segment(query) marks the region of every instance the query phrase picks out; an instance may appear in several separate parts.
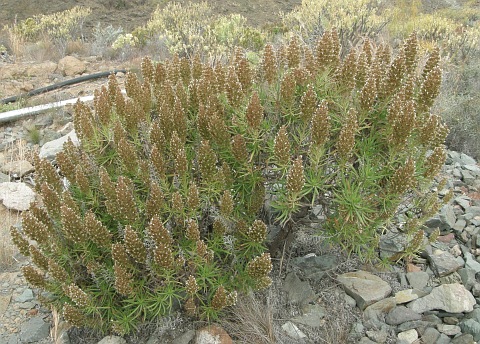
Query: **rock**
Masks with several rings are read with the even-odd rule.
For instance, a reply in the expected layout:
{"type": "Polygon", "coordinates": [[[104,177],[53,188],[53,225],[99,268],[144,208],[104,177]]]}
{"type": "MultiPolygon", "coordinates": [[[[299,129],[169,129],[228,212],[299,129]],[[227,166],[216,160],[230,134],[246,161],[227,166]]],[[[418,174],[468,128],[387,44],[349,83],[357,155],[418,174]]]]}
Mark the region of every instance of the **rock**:
{"type": "Polygon", "coordinates": [[[451,340],[451,344],[475,344],[474,337],[470,334],[463,334],[451,340]]]}
{"type": "Polygon", "coordinates": [[[285,331],[288,336],[294,339],[302,339],[307,337],[302,331],[298,329],[298,327],[294,324],[291,322],[289,321],[282,325],[282,329],[285,331]]]}
{"type": "Polygon", "coordinates": [[[28,288],[24,290],[23,293],[15,298],[15,302],[17,302],[22,303],[31,301],[34,297],[33,292],[31,289],[28,288]]]}
{"type": "Polygon", "coordinates": [[[440,211],[440,218],[442,225],[440,226],[440,230],[448,230],[454,227],[456,220],[456,216],[454,211],[454,207],[451,205],[447,204],[442,207],[440,211]]]}
{"type": "Polygon", "coordinates": [[[385,318],[385,322],[390,325],[398,325],[408,321],[419,320],[422,318],[420,314],[404,306],[399,306],[394,308],[387,314],[385,318]]]}
{"type": "Polygon", "coordinates": [[[389,232],[386,234],[381,236],[379,245],[380,253],[380,258],[390,258],[395,254],[404,250],[407,242],[405,235],[398,233],[389,232]]]}
{"type": "Polygon", "coordinates": [[[463,285],[456,283],[452,284],[444,284],[434,288],[429,295],[410,302],[407,307],[418,313],[422,313],[426,311],[435,309],[453,313],[471,312],[476,302],[473,296],[463,285]]]}
{"type": "Polygon", "coordinates": [[[73,129],[71,132],[55,140],[45,143],[41,148],[39,153],[39,157],[50,160],[54,160],[57,153],[63,150],[63,145],[69,139],[77,146],[79,145],[79,141],[77,135],[73,129]]]}
{"type": "Polygon", "coordinates": [[[422,271],[418,271],[420,272],[409,272],[405,275],[410,285],[415,289],[422,290],[426,287],[428,282],[430,278],[430,275],[426,272],[422,271]]]}
{"type": "Polygon", "coordinates": [[[435,329],[431,327],[427,327],[423,333],[421,337],[422,341],[422,343],[427,344],[437,344],[438,338],[440,337],[440,333],[435,329]]]}
{"type": "Polygon", "coordinates": [[[0,173],[0,183],[9,182],[10,182],[10,176],[7,175],[1,172],[0,173]]]}
{"type": "Polygon", "coordinates": [[[106,337],[105,337],[99,342],[96,344],[125,344],[127,343],[126,340],[121,337],[117,336],[108,336],[106,337]]]}
{"type": "Polygon", "coordinates": [[[470,171],[466,170],[462,170],[461,172],[462,176],[462,180],[468,185],[472,185],[476,178],[470,171]]]}
{"type": "Polygon", "coordinates": [[[443,333],[449,336],[454,336],[462,332],[459,326],[453,325],[443,324],[439,324],[438,323],[437,328],[440,333],[443,333]]]}
{"type": "Polygon", "coordinates": [[[397,337],[398,339],[410,344],[414,342],[418,339],[418,334],[416,330],[415,329],[411,329],[403,332],[398,333],[397,337]]]}
{"type": "Polygon", "coordinates": [[[306,304],[314,300],[315,300],[316,296],[314,292],[309,283],[305,281],[301,281],[295,273],[291,272],[286,276],[283,287],[287,294],[288,301],[292,303],[302,304],[306,304]]]}
{"type": "Polygon", "coordinates": [[[466,214],[470,214],[474,217],[480,216],[480,206],[472,206],[468,208],[465,211],[466,214]]]}
{"type": "Polygon", "coordinates": [[[57,68],[60,72],[61,71],[64,76],[74,76],[78,74],[81,74],[86,71],[86,66],[84,62],[72,56],[65,56],[65,57],[61,59],[58,63],[57,68]]]}
{"type": "Polygon", "coordinates": [[[474,270],[467,268],[463,268],[458,271],[458,272],[462,280],[462,284],[464,285],[467,290],[471,290],[473,286],[476,282],[475,276],[476,272],[474,270]]]}
{"type": "Polygon", "coordinates": [[[464,209],[465,209],[471,206],[471,198],[467,196],[463,195],[460,195],[454,199],[454,203],[455,202],[459,205],[464,209]]]}
{"type": "Polygon", "coordinates": [[[172,344],[189,344],[191,341],[195,336],[195,331],[193,330],[188,330],[180,336],[176,338],[172,341],[172,344]]]}
{"type": "Polygon", "coordinates": [[[314,305],[306,305],[302,315],[292,318],[291,321],[298,323],[315,328],[321,326],[321,320],[327,313],[326,309],[316,304],[314,305]]]}
{"type": "Polygon", "coordinates": [[[465,268],[471,269],[472,270],[476,273],[480,272],[480,264],[471,253],[470,253],[466,251],[464,252],[465,262],[465,268]]]}
{"type": "Polygon", "coordinates": [[[34,171],[34,167],[28,161],[24,160],[20,160],[16,161],[8,162],[1,167],[1,171],[5,173],[9,174],[18,178],[20,178],[27,174],[28,174],[34,171]]]}
{"type": "Polygon", "coordinates": [[[234,344],[231,338],[225,330],[221,327],[217,325],[210,325],[197,330],[196,336],[194,340],[194,344],[234,344]]]}
{"type": "Polygon", "coordinates": [[[391,294],[392,290],[389,284],[382,280],[381,278],[367,272],[359,270],[361,271],[345,273],[337,277],[337,279],[342,285],[347,293],[357,301],[357,306],[362,310],[376,302],[383,299],[391,294]]]}
{"type": "Polygon", "coordinates": [[[42,318],[38,317],[34,317],[26,322],[22,323],[20,331],[20,338],[23,343],[32,343],[37,342],[48,337],[49,333],[50,326],[48,323],[44,322],[42,318]]]}
{"type": "Polygon", "coordinates": [[[480,308],[475,308],[474,310],[466,315],[466,318],[472,319],[480,323],[480,308]]]}
{"type": "Polygon", "coordinates": [[[366,337],[364,337],[357,343],[360,344],[376,344],[376,342],[375,342],[370,339],[366,337]]]}
{"type": "Polygon", "coordinates": [[[420,297],[426,296],[426,293],[420,290],[416,289],[405,289],[395,293],[395,300],[397,304],[400,304],[407,303],[414,300],[419,298],[420,297]]]}
{"type": "Polygon", "coordinates": [[[480,339],[480,323],[472,319],[467,319],[460,322],[460,327],[462,331],[462,333],[472,335],[475,341],[479,341],[480,339]]]}
{"type": "Polygon", "coordinates": [[[389,334],[385,331],[381,330],[370,330],[365,332],[368,338],[372,340],[376,343],[385,343],[387,339],[388,335],[389,334]]]}
{"type": "Polygon", "coordinates": [[[299,257],[292,259],[292,264],[298,266],[304,273],[307,278],[311,279],[314,283],[318,282],[322,279],[326,272],[325,271],[333,270],[337,265],[337,257],[333,255],[324,255],[320,256],[312,255],[308,255],[303,257],[299,257]]]}
{"type": "Polygon", "coordinates": [[[24,211],[29,209],[31,202],[33,202],[35,198],[35,194],[33,190],[28,187],[27,184],[23,183],[5,182],[7,183],[0,183],[0,199],[7,208],[19,211],[24,211]]]}
{"type": "Polygon", "coordinates": [[[433,253],[428,255],[429,261],[433,270],[438,277],[442,277],[450,274],[464,266],[457,261],[457,260],[453,255],[446,251],[437,249],[433,251],[433,253]]]}
{"type": "Polygon", "coordinates": [[[365,308],[363,315],[366,322],[368,322],[371,324],[376,324],[379,322],[384,322],[385,316],[387,314],[396,307],[395,298],[391,297],[389,298],[383,299],[365,308]]]}
{"type": "Polygon", "coordinates": [[[461,232],[466,226],[466,221],[463,219],[457,219],[453,228],[456,232],[461,232]]]}

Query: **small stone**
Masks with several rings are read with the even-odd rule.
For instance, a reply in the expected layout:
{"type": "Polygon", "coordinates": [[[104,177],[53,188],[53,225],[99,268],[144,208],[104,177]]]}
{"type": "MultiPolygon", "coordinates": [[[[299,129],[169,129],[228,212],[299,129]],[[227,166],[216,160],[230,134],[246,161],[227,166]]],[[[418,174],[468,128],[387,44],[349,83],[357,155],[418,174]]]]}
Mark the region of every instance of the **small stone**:
{"type": "Polygon", "coordinates": [[[20,334],[20,338],[23,342],[28,343],[32,343],[37,342],[48,337],[49,335],[49,331],[50,327],[48,323],[44,322],[42,318],[39,317],[35,317],[25,322],[21,325],[20,334]]]}
{"type": "Polygon", "coordinates": [[[347,293],[357,301],[357,305],[362,311],[368,306],[390,295],[392,290],[389,284],[379,277],[364,271],[358,270],[360,271],[346,273],[338,276],[337,279],[344,288],[347,293]]]}
{"type": "Polygon", "coordinates": [[[408,321],[419,320],[421,319],[421,315],[404,306],[399,306],[394,308],[386,315],[385,320],[387,324],[395,326],[403,323],[408,321]]]}
{"type": "Polygon", "coordinates": [[[283,287],[284,291],[286,291],[289,302],[294,303],[303,304],[307,304],[312,301],[316,298],[315,294],[309,283],[305,281],[301,281],[295,273],[291,272],[286,276],[283,287]]]}
{"type": "MultiPolygon", "coordinates": [[[[191,341],[195,336],[195,331],[193,330],[188,330],[180,336],[176,338],[172,341],[172,344],[189,344],[191,341]]],[[[157,343],[157,339],[159,338],[154,337],[150,338],[155,340],[152,340],[152,344],[157,343]]],[[[148,341],[147,344],[149,344],[148,341]]]]}
{"type": "Polygon", "coordinates": [[[437,327],[438,331],[445,334],[449,336],[454,336],[462,332],[459,326],[454,325],[442,324],[438,324],[437,327]]]}
{"type": "Polygon", "coordinates": [[[82,61],[72,56],[66,56],[60,60],[59,61],[57,67],[58,70],[62,72],[64,76],[74,76],[78,74],[81,74],[86,71],[86,67],[85,62],[82,61]]]}
{"type": "Polygon", "coordinates": [[[420,267],[416,265],[411,263],[407,263],[407,265],[406,269],[407,273],[418,272],[422,271],[421,267],[420,267]]]}
{"type": "Polygon", "coordinates": [[[422,271],[418,271],[416,272],[408,272],[406,275],[408,281],[411,286],[415,289],[422,290],[426,287],[428,282],[430,278],[430,275],[426,272],[422,271]]]}
{"type": "Polygon", "coordinates": [[[31,289],[28,288],[24,290],[21,295],[17,296],[15,299],[15,301],[20,303],[27,302],[33,300],[34,297],[33,292],[31,289]]]}
{"type": "Polygon", "coordinates": [[[389,334],[382,330],[370,330],[365,332],[368,337],[369,338],[376,343],[385,343],[389,334]]]}
{"type": "Polygon", "coordinates": [[[445,243],[450,243],[455,237],[456,236],[452,233],[449,233],[449,234],[437,237],[437,241],[445,243]]]}
{"type": "Polygon", "coordinates": [[[18,178],[20,178],[34,171],[34,169],[33,165],[29,162],[25,160],[20,160],[16,161],[8,162],[1,167],[1,171],[7,174],[9,174],[18,178]]]}
{"type": "Polygon", "coordinates": [[[321,320],[327,313],[326,309],[320,306],[321,305],[306,305],[303,311],[302,315],[292,318],[291,321],[315,328],[321,326],[321,320]]]}
{"type": "Polygon", "coordinates": [[[437,344],[438,340],[439,336],[440,338],[440,333],[435,329],[431,327],[427,327],[423,333],[421,337],[422,341],[423,344],[437,344]]]}
{"type": "Polygon", "coordinates": [[[365,321],[370,321],[370,323],[384,322],[385,315],[389,313],[393,309],[396,307],[395,298],[391,297],[389,298],[383,299],[369,306],[365,309],[363,314],[365,321]]]}
{"type": "Polygon", "coordinates": [[[398,333],[397,337],[398,339],[410,344],[414,342],[418,339],[418,334],[416,330],[415,329],[411,329],[403,332],[398,333]]]}
{"type": "Polygon", "coordinates": [[[455,224],[453,228],[455,231],[460,232],[466,227],[466,221],[463,219],[458,219],[455,224]]]}
{"type": "Polygon", "coordinates": [[[395,299],[397,304],[400,304],[407,303],[414,300],[419,298],[420,297],[426,296],[426,293],[420,290],[416,289],[407,289],[399,291],[395,294],[395,299]]]}
{"type": "Polygon", "coordinates": [[[458,271],[458,272],[461,278],[463,284],[467,290],[471,290],[476,281],[475,274],[476,274],[475,270],[468,268],[463,268],[459,270],[458,271]]]}
{"type": "Polygon", "coordinates": [[[0,173],[0,183],[9,182],[10,182],[10,177],[7,175],[1,172],[0,173]]]}
{"type": "Polygon", "coordinates": [[[473,286],[471,291],[473,295],[474,296],[476,297],[480,297],[480,283],[476,282],[473,286]]]}
{"type": "Polygon", "coordinates": [[[442,277],[450,274],[464,266],[458,262],[453,255],[446,251],[436,249],[433,253],[428,255],[429,260],[435,273],[438,277],[442,277]]]}
{"type": "Polygon", "coordinates": [[[72,130],[70,133],[52,141],[45,143],[41,148],[39,153],[39,157],[50,160],[54,160],[57,153],[63,150],[63,146],[65,142],[66,142],[70,139],[74,145],[79,146],[79,141],[75,131],[72,130]]]}
{"type": "Polygon", "coordinates": [[[29,209],[31,202],[33,202],[35,198],[35,192],[24,183],[6,182],[0,184],[0,199],[7,208],[20,211],[24,211],[29,209]]]}
{"type": "Polygon", "coordinates": [[[217,325],[211,325],[200,329],[197,332],[194,343],[197,344],[233,344],[232,340],[228,333],[221,327],[217,325]]]}
{"type": "Polygon", "coordinates": [[[282,325],[282,329],[285,331],[288,336],[294,339],[302,339],[307,337],[296,325],[289,321],[282,325]]]}
{"type": "Polygon", "coordinates": [[[117,336],[106,336],[97,344],[126,344],[126,340],[121,337],[117,336]]]}
{"type": "Polygon", "coordinates": [[[443,322],[446,324],[451,325],[457,325],[459,321],[458,318],[450,316],[447,316],[443,318],[443,322]]]}
{"type": "Polygon", "coordinates": [[[480,264],[471,253],[467,252],[464,252],[465,262],[465,268],[471,269],[475,271],[475,273],[476,273],[480,272],[480,264]]]}

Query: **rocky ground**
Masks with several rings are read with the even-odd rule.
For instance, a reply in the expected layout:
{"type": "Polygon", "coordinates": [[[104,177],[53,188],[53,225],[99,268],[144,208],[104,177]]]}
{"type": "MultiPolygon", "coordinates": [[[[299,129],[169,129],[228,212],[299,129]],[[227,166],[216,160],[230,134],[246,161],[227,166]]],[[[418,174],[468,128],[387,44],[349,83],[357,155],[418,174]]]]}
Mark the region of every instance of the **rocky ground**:
{"type": "MultiPolygon", "coordinates": [[[[69,329],[55,312],[41,306],[36,297],[37,291],[27,286],[19,267],[30,262],[17,253],[11,265],[0,269],[0,343],[16,344],[23,343],[85,343],[89,344],[126,343],[233,343],[254,343],[252,329],[266,314],[271,316],[271,322],[265,325],[271,329],[268,343],[439,343],[470,344],[480,340],[480,166],[470,156],[450,151],[443,172],[448,181],[443,194],[450,188],[454,191],[453,201],[442,208],[439,213],[426,223],[427,234],[440,227],[441,236],[409,264],[394,266],[387,270],[363,265],[354,258],[342,255],[337,248],[326,245],[320,236],[312,241],[312,234],[320,231],[322,219],[316,208],[304,220],[290,251],[275,263],[273,286],[269,291],[245,298],[226,320],[216,327],[200,330],[207,324],[195,323],[177,314],[145,327],[140,333],[128,338],[110,337],[103,338],[89,331],[69,329]]],[[[24,211],[35,196],[31,189],[34,168],[28,152],[38,151],[40,155],[52,159],[67,135],[72,135],[71,109],[66,108],[0,125],[0,198],[3,213],[8,209],[24,211]]],[[[382,237],[380,255],[390,255],[404,249],[405,236],[400,230],[382,237]]],[[[86,95],[106,81],[98,80],[93,83],[59,91],[53,98],[86,95]]],[[[49,72],[60,80],[79,73],[102,71],[101,67],[92,62],[84,62],[83,71],[67,72],[51,65],[49,72]]],[[[34,73],[25,73],[22,82],[37,82],[43,86],[48,80],[42,72],[43,79],[29,79],[34,73]]],[[[50,101],[49,95],[42,101],[50,101]]]]}

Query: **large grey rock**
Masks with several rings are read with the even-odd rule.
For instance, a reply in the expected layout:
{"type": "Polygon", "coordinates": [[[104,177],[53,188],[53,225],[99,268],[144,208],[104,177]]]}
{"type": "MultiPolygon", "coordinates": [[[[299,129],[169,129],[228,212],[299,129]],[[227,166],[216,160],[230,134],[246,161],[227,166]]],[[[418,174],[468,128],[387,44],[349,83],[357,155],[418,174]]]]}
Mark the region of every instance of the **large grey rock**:
{"type": "Polygon", "coordinates": [[[57,153],[63,150],[63,146],[65,142],[66,142],[70,139],[72,143],[78,146],[79,142],[78,137],[73,129],[71,132],[55,140],[45,143],[41,148],[39,153],[39,157],[50,160],[54,160],[57,153]]]}
{"type": "Polygon", "coordinates": [[[22,322],[20,333],[20,338],[23,343],[34,343],[46,338],[49,336],[49,331],[50,327],[48,323],[44,322],[42,318],[39,317],[35,317],[23,323],[22,322]]]}
{"type": "Polygon", "coordinates": [[[127,343],[126,340],[121,337],[117,336],[107,336],[102,339],[102,340],[97,343],[100,344],[125,344],[127,343]]]}
{"type": "Polygon", "coordinates": [[[447,251],[436,249],[430,254],[428,254],[428,259],[430,263],[433,270],[438,277],[442,277],[451,274],[459,269],[464,266],[451,254],[447,251]]]}
{"type": "Polygon", "coordinates": [[[360,271],[346,273],[338,276],[337,279],[344,288],[347,294],[353,297],[357,302],[358,307],[363,310],[368,306],[378,301],[383,299],[391,294],[392,290],[389,284],[381,279],[381,278],[365,271],[359,270],[360,271]]]}
{"type": "Polygon", "coordinates": [[[410,302],[407,307],[418,313],[422,313],[429,310],[442,310],[453,313],[469,312],[473,311],[473,307],[476,303],[475,299],[471,293],[462,285],[457,283],[452,284],[444,284],[434,288],[429,295],[410,302]]]}
{"type": "Polygon", "coordinates": [[[381,236],[379,245],[380,253],[381,258],[390,258],[395,254],[404,250],[407,243],[407,240],[405,235],[401,233],[388,232],[387,234],[381,236]]]}
{"type": "Polygon", "coordinates": [[[421,315],[404,306],[399,306],[394,308],[387,314],[385,318],[385,322],[390,325],[398,325],[408,321],[416,320],[420,320],[421,319],[421,315]]]}
{"type": "Polygon", "coordinates": [[[33,202],[35,198],[35,192],[24,183],[5,182],[7,183],[0,183],[0,199],[7,208],[19,211],[24,211],[29,209],[31,202],[33,202]]]}
{"type": "Polygon", "coordinates": [[[283,287],[284,290],[287,294],[288,301],[292,303],[302,304],[306,304],[312,301],[316,298],[315,294],[309,283],[305,281],[301,281],[295,273],[291,272],[286,276],[283,287]]]}

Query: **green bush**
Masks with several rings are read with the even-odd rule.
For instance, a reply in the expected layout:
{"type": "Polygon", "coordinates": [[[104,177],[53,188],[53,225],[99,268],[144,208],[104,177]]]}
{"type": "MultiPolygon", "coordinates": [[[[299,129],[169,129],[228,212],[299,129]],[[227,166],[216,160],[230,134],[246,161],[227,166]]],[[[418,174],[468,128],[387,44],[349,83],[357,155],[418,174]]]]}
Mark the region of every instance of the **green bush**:
{"type": "Polygon", "coordinates": [[[198,57],[191,60],[176,58],[156,65],[146,58],[142,64],[142,79],[128,73],[125,83],[127,98],[121,93],[115,77],[111,75],[108,86],[95,93],[94,111],[80,102],[75,107],[74,125],[81,142],[79,149],[69,141],[56,159],[60,173],[46,160],[36,160],[36,188],[42,198],[23,218],[23,234],[12,227],[12,238],[23,254],[30,255],[37,268],[28,265],[23,271],[29,283],[49,292],[46,296],[70,323],[123,333],[133,331],[138,323],[169,313],[179,305],[190,315],[214,320],[224,308],[235,303],[236,292],[267,287],[270,283],[270,254],[266,252],[267,221],[261,214],[273,214],[280,233],[269,242],[272,255],[295,230],[298,217],[302,210],[316,204],[322,205],[327,218],[324,228],[335,241],[366,259],[373,259],[379,236],[402,204],[414,202],[419,211],[411,215],[405,227],[412,240],[404,254],[412,254],[422,242],[424,232],[420,230],[422,210],[432,213],[437,205],[426,189],[443,164],[446,127],[429,110],[440,86],[441,75],[438,65],[438,55],[432,55],[421,73],[417,75],[417,44],[415,36],[410,37],[397,55],[392,57],[388,46],[374,46],[367,40],[360,50],[352,49],[343,61],[339,56],[340,46],[337,33],[329,30],[312,50],[293,39],[284,47],[266,46],[261,63],[255,67],[249,63],[242,50],[237,50],[227,65],[202,64],[198,57]],[[29,245],[27,238],[37,241],[38,245],[29,245]]]}
{"type": "Polygon", "coordinates": [[[170,1],[164,8],[158,7],[153,13],[145,27],[137,28],[132,33],[140,43],[144,43],[151,38],[162,40],[172,55],[177,54],[181,56],[192,57],[197,54],[217,60],[228,56],[236,46],[259,51],[265,43],[265,34],[259,30],[247,25],[245,18],[239,14],[232,14],[228,16],[218,16],[206,2],[183,4],[170,1]]]}

